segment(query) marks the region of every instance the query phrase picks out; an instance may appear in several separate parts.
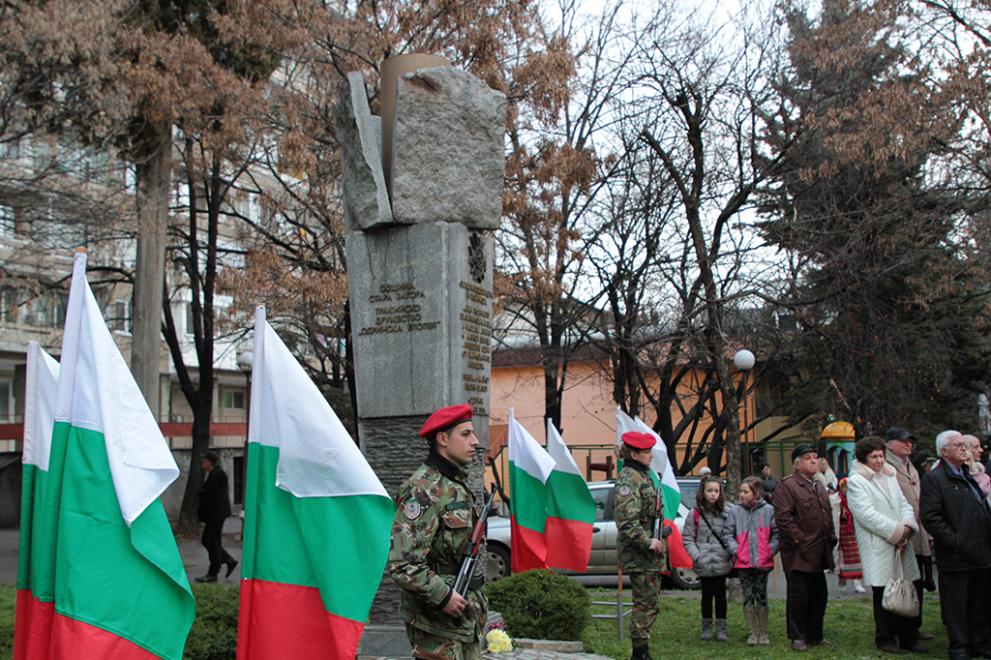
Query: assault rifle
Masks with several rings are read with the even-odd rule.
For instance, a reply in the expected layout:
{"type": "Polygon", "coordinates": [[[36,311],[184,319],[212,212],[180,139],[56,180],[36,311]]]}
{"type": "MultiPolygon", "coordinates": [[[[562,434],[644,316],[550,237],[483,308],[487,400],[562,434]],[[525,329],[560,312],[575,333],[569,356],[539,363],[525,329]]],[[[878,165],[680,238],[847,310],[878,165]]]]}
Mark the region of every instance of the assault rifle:
{"type": "Polygon", "coordinates": [[[453,590],[464,597],[475,570],[482,541],[486,528],[487,519],[491,509],[493,497],[496,489],[493,484],[492,490],[488,492],[478,520],[467,543],[459,572],[453,584],[453,590]]]}

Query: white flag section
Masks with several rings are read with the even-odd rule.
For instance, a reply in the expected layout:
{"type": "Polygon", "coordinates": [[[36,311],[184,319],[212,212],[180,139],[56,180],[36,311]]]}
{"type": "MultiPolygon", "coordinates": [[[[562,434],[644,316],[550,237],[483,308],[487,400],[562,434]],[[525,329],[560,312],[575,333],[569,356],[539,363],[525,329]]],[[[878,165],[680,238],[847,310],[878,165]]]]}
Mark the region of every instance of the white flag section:
{"type": "Polygon", "coordinates": [[[350,435],[319,390],[265,319],[265,309],[260,307],[256,311],[253,374],[251,405],[250,442],[280,448],[276,474],[276,486],[298,497],[378,495],[388,498],[388,494],[350,435]]]}
{"type": "Polygon", "coordinates": [[[25,390],[24,427],[22,459],[23,463],[36,466],[40,469],[47,472],[49,468],[55,404],[59,371],[59,364],[36,341],[30,341],[28,345],[25,390]]]}
{"type": "Polygon", "coordinates": [[[555,463],[554,470],[561,472],[572,474],[584,479],[572,455],[570,450],[554,425],[551,418],[547,418],[546,423],[547,451],[555,463]]]}
{"type": "Polygon", "coordinates": [[[508,436],[509,440],[509,461],[518,469],[522,469],[531,477],[538,480],[542,484],[546,482],[551,473],[555,468],[555,460],[515,418],[512,407],[509,412],[508,436]]]}
{"type": "Polygon", "coordinates": [[[113,483],[124,521],[129,525],[179,476],[179,470],[157,423],[108,329],[86,278],[86,254],[74,254],[73,273],[63,341],[55,420],[103,434],[113,483]]]}

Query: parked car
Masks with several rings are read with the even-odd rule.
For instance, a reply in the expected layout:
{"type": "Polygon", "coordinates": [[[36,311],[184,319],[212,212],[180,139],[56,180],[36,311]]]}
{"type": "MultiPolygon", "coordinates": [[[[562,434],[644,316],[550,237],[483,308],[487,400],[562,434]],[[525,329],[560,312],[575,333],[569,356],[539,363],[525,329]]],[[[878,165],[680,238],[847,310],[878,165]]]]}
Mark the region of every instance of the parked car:
{"type": "MultiPolygon", "coordinates": [[[[592,550],[586,575],[617,575],[617,529],[613,515],[614,493],[614,480],[588,483],[588,485],[596,505],[596,517],[593,529],[592,550]]],[[[511,535],[509,518],[500,516],[489,516],[487,549],[488,574],[493,580],[510,574],[511,560],[511,535]]],[[[694,504],[700,480],[695,477],[678,477],[682,500],[675,523],[680,531],[683,527],[686,517],[694,504]]],[[[694,589],[700,586],[700,580],[691,569],[670,569],[670,579],[677,588],[694,589]]]]}

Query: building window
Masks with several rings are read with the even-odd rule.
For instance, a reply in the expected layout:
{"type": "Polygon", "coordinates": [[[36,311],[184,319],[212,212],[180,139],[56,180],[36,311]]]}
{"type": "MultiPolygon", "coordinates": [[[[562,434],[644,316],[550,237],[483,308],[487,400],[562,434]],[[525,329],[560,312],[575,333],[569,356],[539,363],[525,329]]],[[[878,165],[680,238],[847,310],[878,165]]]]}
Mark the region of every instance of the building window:
{"type": "Polygon", "coordinates": [[[7,377],[0,377],[0,423],[9,423],[14,421],[15,410],[14,397],[14,389],[12,379],[7,377]]]}
{"type": "Polygon", "coordinates": [[[16,227],[14,208],[0,204],[0,237],[10,237],[14,236],[16,227]]]}
{"type": "Polygon", "coordinates": [[[111,319],[111,327],[115,332],[123,334],[130,334],[131,330],[130,303],[127,299],[116,299],[113,304],[113,314],[111,319]]]}
{"type": "Polygon", "coordinates": [[[224,389],[222,397],[224,410],[245,410],[245,392],[241,390],[224,389]]]}
{"type": "Polygon", "coordinates": [[[194,320],[192,306],[192,302],[187,302],[184,304],[185,316],[185,334],[189,336],[195,336],[194,327],[194,320]]]}

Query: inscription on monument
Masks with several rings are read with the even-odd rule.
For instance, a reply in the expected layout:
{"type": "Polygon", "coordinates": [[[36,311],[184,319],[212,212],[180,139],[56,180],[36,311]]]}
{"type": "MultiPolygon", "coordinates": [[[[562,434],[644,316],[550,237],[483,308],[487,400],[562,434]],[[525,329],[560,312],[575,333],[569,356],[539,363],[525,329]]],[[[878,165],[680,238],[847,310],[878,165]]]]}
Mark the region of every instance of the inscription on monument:
{"type": "Polygon", "coordinates": [[[416,288],[411,281],[397,284],[384,284],[379,287],[379,293],[368,296],[368,301],[373,307],[375,314],[375,325],[363,327],[359,332],[360,337],[377,334],[408,333],[435,330],[440,322],[436,320],[425,320],[422,316],[422,306],[414,301],[425,297],[424,293],[416,288]]]}
{"type": "Polygon", "coordinates": [[[492,324],[490,300],[493,296],[489,291],[470,282],[460,281],[459,285],[465,297],[464,305],[459,315],[461,323],[462,357],[464,366],[462,377],[464,390],[468,397],[468,402],[478,414],[488,414],[486,403],[490,379],[489,372],[491,357],[490,341],[492,333],[492,324]]]}

